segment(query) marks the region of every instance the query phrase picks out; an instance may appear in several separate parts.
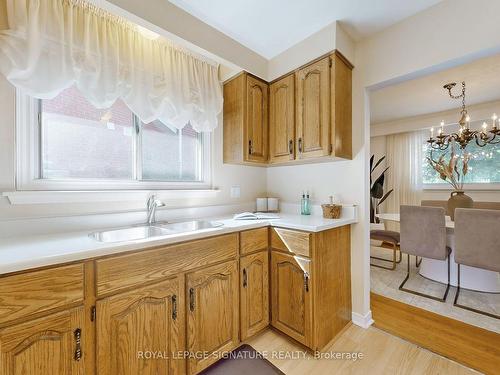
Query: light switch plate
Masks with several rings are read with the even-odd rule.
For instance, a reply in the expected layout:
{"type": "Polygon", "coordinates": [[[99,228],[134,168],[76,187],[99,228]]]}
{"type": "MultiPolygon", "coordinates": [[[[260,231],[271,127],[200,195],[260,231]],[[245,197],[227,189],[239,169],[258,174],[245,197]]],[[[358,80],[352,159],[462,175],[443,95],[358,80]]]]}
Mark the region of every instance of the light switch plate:
{"type": "Polygon", "coordinates": [[[231,186],[230,194],[231,198],[240,198],[241,194],[241,190],[239,185],[234,185],[236,186],[231,186]]]}

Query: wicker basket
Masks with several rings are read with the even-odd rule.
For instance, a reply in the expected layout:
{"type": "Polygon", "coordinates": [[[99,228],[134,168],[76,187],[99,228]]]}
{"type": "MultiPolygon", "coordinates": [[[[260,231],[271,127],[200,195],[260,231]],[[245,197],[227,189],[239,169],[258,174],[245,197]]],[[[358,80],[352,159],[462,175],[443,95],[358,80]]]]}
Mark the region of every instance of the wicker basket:
{"type": "Polygon", "coordinates": [[[333,219],[339,219],[342,211],[342,207],[341,205],[331,204],[324,204],[322,205],[321,205],[323,212],[323,216],[324,218],[333,219]]]}

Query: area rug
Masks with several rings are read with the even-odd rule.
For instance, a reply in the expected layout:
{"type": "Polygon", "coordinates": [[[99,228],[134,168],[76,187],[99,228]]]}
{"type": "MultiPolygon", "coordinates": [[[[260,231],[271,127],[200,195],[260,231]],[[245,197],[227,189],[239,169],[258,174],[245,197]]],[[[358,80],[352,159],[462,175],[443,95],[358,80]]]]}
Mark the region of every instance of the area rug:
{"type": "Polygon", "coordinates": [[[273,375],[277,374],[284,375],[284,373],[266,359],[252,347],[250,345],[244,344],[231,352],[224,358],[215,363],[199,374],[206,375],[273,375]]]}

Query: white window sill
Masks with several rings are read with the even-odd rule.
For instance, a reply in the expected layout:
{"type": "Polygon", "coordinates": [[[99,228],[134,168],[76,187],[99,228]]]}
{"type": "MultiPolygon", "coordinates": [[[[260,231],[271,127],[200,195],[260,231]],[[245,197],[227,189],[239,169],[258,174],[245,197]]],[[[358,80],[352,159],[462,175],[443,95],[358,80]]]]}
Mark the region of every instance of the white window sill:
{"type": "Polygon", "coordinates": [[[97,191],[23,191],[3,192],[2,196],[7,197],[11,205],[48,204],[71,203],[122,202],[139,201],[144,203],[153,192],[159,200],[181,200],[191,198],[213,198],[221,191],[217,189],[199,190],[131,190],[97,191]]]}
{"type": "MultiPolygon", "coordinates": [[[[500,183],[487,183],[481,184],[465,184],[463,188],[464,191],[500,191],[500,183]]],[[[423,184],[423,191],[450,191],[450,192],[454,190],[450,185],[446,184],[423,184]]]]}

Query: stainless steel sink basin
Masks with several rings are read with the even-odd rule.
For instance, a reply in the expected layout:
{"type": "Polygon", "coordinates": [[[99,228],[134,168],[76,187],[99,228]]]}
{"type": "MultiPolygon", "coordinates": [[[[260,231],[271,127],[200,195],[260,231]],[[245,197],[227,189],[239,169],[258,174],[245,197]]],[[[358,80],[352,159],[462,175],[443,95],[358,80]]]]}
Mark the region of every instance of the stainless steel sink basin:
{"type": "Polygon", "coordinates": [[[152,225],[134,226],[92,233],[88,236],[100,242],[112,243],[113,242],[121,242],[145,239],[169,235],[206,229],[216,228],[222,226],[222,223],[200,220],[190,221],[174,223],[156,223],[152,225]]]}
{"type": "Polygon", "coordinates": [[[223,224],[219,222],[208,221],[202,220],[193,220],[195,221],[190,221],[174,223],[162,223],[154,224],[159,228],[171,230],[176,233],[190,232],[199,230],[215,228],[223,226],[223,224]]]}
{"type": "Polygon", "coordinates": [[[90,237],[98,241],[103,242],[120,242],[144,239],[154,237],[162,236],[172,234],[173,232],[167,229],[157,227],[153,226],[136,226],[132,227],[103,231],[91,233],[90,237]]]}

